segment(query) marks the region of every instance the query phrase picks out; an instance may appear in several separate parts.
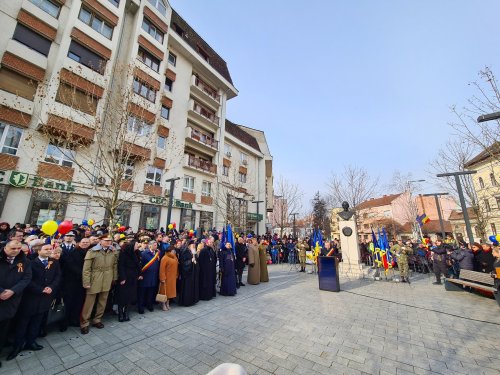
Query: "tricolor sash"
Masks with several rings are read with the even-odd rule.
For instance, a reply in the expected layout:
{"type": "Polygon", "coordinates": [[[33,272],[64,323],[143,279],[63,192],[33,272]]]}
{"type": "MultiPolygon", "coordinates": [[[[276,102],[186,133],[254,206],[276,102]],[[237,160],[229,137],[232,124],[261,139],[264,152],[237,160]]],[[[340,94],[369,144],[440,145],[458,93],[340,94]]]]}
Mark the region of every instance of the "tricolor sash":
{"type": "Polygon", "coordinates": [[[147,269],[151,267],[151,266],[155,261],[159,259],[159,251],[157,251],[153,258],[147,263],[144,265],[141,271],[142,272],[146,271],[147,269]]]}

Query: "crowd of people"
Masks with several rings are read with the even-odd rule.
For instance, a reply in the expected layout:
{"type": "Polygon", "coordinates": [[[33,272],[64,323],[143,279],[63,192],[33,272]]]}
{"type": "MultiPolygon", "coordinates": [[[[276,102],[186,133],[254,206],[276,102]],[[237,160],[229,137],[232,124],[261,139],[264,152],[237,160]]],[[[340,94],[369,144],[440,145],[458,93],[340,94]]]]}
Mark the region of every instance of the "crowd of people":
{"type": "Polygon", "coordinates": [[[12,360],[23,350],[37,351],[44,349],[36,340],[47,335],[47,325],[56,323],[61,332],[66,331],[69,326],[79,327],[81,334],[88,334],[91,328],[100,329],[104,328],[103,315],[107,312],[116,315],[119,322],[130,321],[129,311],[134,305],[140,315],[159,307],[167,313],[174,303],[179,306],[191,306],[200,301],[210,300],[219,294],[223,296],[235,296],[238,288],[246,286],[243,279],[244,267],[249,266],[247,284],[253,285],[269,281],[267,266],[269,259],[269,237],[258,237],[251,235],[237,235],[234,247],[216,230],[195,237],[192,231],[163,230],[153,231],[141,230],[135,233],[129,228],[120,232],[111,232],[104,226],[74,225],[72,230],[61,236],[50,237],[43,234],[38,227],[17,224],[11,229],[9,223],[0,223],[0,352],[6,343],[12,345],[6,360],[12,360]]]}

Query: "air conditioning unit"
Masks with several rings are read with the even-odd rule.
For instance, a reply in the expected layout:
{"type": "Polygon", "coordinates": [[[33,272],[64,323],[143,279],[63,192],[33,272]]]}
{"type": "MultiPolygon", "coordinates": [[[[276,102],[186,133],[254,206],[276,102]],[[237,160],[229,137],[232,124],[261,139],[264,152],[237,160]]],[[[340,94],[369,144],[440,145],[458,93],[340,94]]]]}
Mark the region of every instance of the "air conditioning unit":
{"type": "Polygon", "coordinates": [[[226,152],[225,155],[230,158],[231,158],[232,155],[231,152],[226,152]]]}
{"type": "Polygon", "coordinates": [[[242,164],[245,165],[249,164],[247,163],[249,162],[245,159],[246,160],[242,160],[242,164]]]}
{"type": "Polygon", "coordinates": [[[96,178],[96,185],[100,186],[104,186],[106,183],[106,178],[101,176],[97,177],[96,178]]]}

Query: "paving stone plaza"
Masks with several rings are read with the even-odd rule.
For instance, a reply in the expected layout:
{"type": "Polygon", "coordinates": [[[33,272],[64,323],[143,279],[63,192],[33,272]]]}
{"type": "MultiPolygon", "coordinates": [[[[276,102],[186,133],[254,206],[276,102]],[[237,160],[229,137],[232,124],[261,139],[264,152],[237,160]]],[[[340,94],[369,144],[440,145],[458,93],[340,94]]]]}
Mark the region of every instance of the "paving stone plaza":
{"type": "Polygon", "coordinates": [[[5,362],[7,348],[3,351],[1,375],[28,374],[82,374],[94,375],[123,374],[205,374],[222,362],[239,363],[251,374],[500,374],[500,311],[495,301],[474,294],[446,292],[443,287],[432,285],[433,278],[417,273],[411,285],[382,281],[341,279],[341,293],[319,291],[316,275],[292,272],[286,264],[269,266],[270,283],[241,287],[236,297],[222,297],[187,308],[174,307],[169,313],[158,310],[141,316],[134,313],[130,322],[120,323],[110,317],[104,320],[105,329],[91,329],[90,334],[83,337],[75,327],[63,333],[53,332],[39,342],[46,347],[40,352],[25,352],[14,361],[5,362]]]}

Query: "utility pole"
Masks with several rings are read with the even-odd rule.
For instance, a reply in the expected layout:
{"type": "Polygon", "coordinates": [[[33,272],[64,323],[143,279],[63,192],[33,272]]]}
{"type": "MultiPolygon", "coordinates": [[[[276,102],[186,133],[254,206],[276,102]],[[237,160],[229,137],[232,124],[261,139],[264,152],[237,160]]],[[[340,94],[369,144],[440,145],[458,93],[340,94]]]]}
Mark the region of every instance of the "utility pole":
{"type": "Polygon", "coordinates": [[[297,238],[296,233],[296,215],[298,215],[298,213],[291,213],[290,216],[293,216],[293,234],[295,240],[297,238]]]}
{"type": "Polygon", "coordinates": [[[176,181],[180,179],[180,177],[174,177],[176,178],[171,178],[166,180],[166,182],[170,182],[169,199],[168,205],[167,222],[166,226],[167,228],[171,221],[172,208],[173,204],[173,196],[175,184],[175,180],[176,181]]]}
{"type": "Polygon", "coordinates": [[[260,201],[253,201],[251,202],[256,204],[257,223],[257,228],[256,232],[257,238],[259,235],[259,204],[265,202],[262,200],[258,200],[260,201]]]}
{"type": "Polygon", "coordinates": [[[445,238],[445,232],[444,225],[441,208],[439,201],[439,196],[446,195],[448,195],[448,193],[431,193],[429,194],[423,194],[423,196],[434,196],[439,219],[441,232],[442,240],[446,239],[445,238]]]}
{"type": "Polygon", "coordinates": [[[469,239],[469,243],[472,244],[474,241],[474,237],[472,231],[465,200],[461,183],[460,176],[467,175],[471,175],[476,173],[476,171],[460,171],[456,172],[437,174],[437,177],[449,177],[454,176],[456,184],[460,202],[466,227],[467,233],[469,239]]]}

